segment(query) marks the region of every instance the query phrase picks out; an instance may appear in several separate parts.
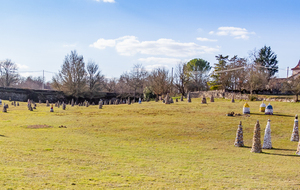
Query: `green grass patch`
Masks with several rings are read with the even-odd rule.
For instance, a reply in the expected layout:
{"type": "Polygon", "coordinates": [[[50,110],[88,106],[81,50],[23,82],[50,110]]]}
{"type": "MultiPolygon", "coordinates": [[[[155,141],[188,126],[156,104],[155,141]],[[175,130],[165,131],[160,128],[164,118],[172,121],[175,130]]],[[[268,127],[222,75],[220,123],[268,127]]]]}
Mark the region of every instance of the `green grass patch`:
{"type": "Polygon", "coordinates": [[[243,116],[227,117],[228,112],[242,113],[244,101],[238,100],[234,103],[224,99],[216,99],[214,103],[202,104],[200,99],[192,99],[192,103],[182,102],[166,105],[159,102],[145,102],[141,104],[125,105],[108,105],[98,110],[98,106],[82,107],[72,107],[68,105],[66,110],[54,107],[54,113],[50,113],[50,108],[42,104],[37,104],[37,109],[31,112],[27,108],[26,103],[21,103],[19,107],[9,106],[7,113],[0,112],[0,185],[2,189],[109,189],[113,188],[126,189],[296,189],[300,188],[298,167],[296,165],[300,157],[296,156],[297,142],[290,142],[295,114],[299,114],[299,103],[271,102],[274,109],[274,115],[269,116],[259,112],[259,106],[262,102],[249,102],[251,112],[250,117],[243,116]],[[260,120],[261,128],[261,142],[268,119],[271,119],[272,142],[274,149],[264,151],[260,154],[250,153],[252,143],[253,131],[256,120],[260,120]],[[238,148],[233,146],[239,121],[243,123],[245,148],[238,148]],[[58,128],[63,125],[67,128],[58,128]]]}

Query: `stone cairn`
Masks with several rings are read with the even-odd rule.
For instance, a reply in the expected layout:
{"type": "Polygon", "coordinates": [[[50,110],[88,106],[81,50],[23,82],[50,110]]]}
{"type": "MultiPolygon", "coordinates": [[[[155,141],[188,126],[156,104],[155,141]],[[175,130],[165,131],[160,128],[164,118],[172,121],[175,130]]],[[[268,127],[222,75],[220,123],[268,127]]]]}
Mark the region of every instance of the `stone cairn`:
{"type": "Polygon", "coordinates": [[[46,100],[46,106],[49,107],[50,105],[48,100],[46,100]]]}
{"type": "Polygon", "coordinates": [[[170,103],[174,103],[174,101],[172,97],[170,97],[170,103]]]}
{"type": "Polygon", "coordinates": [[[16,101],[14,101],[14,106],[16,106],[16,101]]]}
{"type": "Polygon", "coordinates": [[[53,108],[53,104],[52,103],[50,110],[50,112],[54,112],[53,108]]]}
{"type": "Polygon", "coordinates": [[[32,108],[31,102],[28,98],[27,104],[28,110],[33,111],[32,108]]]}
{"type": "Polygon", "coordinates": [[[89,103],[90,102],[86,101],[86,107],[89,107],[89,103]]]}
{"type": "Polygon", "coordinates": [[[233,94],[231,101],[231,103],[235,103],[234,95],[233,94]]]}
{"type": "Polygon", "coordinates": [[[130,97],[128,97],[127,104],[130,105],[131,104],[130,99],[130,97]]]}
{"type": "Polygon", "coordinates": [[[6,113],[7,112],[7,108],[4,102],[3,107],[3,112],[6,113]]]}
{"type": "Polygon", "coordinates": [[[215,96],[211,95],[210,102],[214,102],[214,97],[215,96]]]}
{"type": "Polygon", "coordinates": [[[14,105],[14,102],[11,102],[11,105],[14,105]]]}
{"type": "Polygon", "coordinates": [[[63,101],[62,105],[62,109],[65,110],[66,109],[66,105],[63,101]]]}
{"type": "Polygon", "coordinates": [[[74,104],[74,99],[72,99],[71,101],[71,105],[73,108],[74,104]]]}
{"type": "Polygon", "coordinates": [[[291,138],[291,141],[294,141],[299,142],[299,138],[298,123],[298,115],[295,116],[295,117],[293,130],[291,138]]]}
{"type": "Polygon", "coordinates": [[[17,102],[17,106],[19,106],[19,102],[17,102]]]}
{"type": "Polygon", "coordinates": [[[102,109],[103,103],[100,99],[99,104],[99,109],[102,109]]]}
{"type": "Polygon", "coordinates": [[[156,102],[160,101],[159,100],[156,96],[155,101],[156,102]]]}
{"type": "Polygon", "coordinates": [[[39,104],[41,104],[41,100],[39,100],[39,104]]]}
{"type": "Polygon", "coordinates": [[[187,100],[190,104],[191,102],[190,91],[189,93],[188,91],[187,98],[187,100]]]}
{"type": "Polygon", "coordinates": [[[206,104],[207,103],[205,95],[203,95],[202,104],[206,104]]]}
{"type": "Polygon", "coordinates": [[[30,111],[33,111],[32,104],[29,100],[28,107],[29,112],[30,111]]]}
{"type": "Polygon", "coordinates": [[[165,104],[170,104],[170,99],[169,94],[168,92],[165,98],[165,104]]]}
{"type": "Polygon", "coordinates": [[[178,102],[178,98],[176,98],[175,101],[178,102]]]}
{"type": "Polygon", "coordinates": [[[269,118],[265,129],[264,140],[262,148],[265,149],[272,149],[271,136],[270,120],[269,118]]]}
{"type": "Polygon", "coordinates": [[[238,147],[242,147],[244,146],[243,137],[243,128],[241,120],[240,123],[239,123],[236,135],[234,146],[238,147]]]}
{"type": "Polygon", "coordinates": [[[181,95],[180,101],[183,101],[183,95],[181,95]]]}
{"type": "Polygon", "coordinates": [[[33,109],[36,109],[36,103],[32,104],[34,105],[33,109]]]}
{"type": "Polygon", "coordinates": [[[60,106],[60,102],[58,100],[57,105],[58,109],[60,106]]]}
{"type": "Polygon", "coordinates": [[[257,122],[254,128],[254,131],[253,140],[251,152],[256,153],[261,153],[262,151],[261,143],[260,136],[261,138],[260,129],[260,125],[258,119],[257,122]]]}

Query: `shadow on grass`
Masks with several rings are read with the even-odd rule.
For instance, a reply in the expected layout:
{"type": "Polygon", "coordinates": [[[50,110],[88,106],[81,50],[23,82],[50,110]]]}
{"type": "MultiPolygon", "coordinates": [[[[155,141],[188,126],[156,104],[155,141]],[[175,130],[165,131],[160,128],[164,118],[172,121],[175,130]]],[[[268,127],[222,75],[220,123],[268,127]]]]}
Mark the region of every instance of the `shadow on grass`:
{"type": "MultiPolygon", "coordinates": [[[[275,116],[288,117],[295,117],[295,115],[291,115],[281,114],[277,114],[275,113],[272,115],[269,116],[275,116]]],[[[255,113],[250,113],[250,115],[260,115],[261,116],[266,114],[261,113],[263,114],[255,113]]]]}
{"type": "Polygon", "coordinates": [[[7,137],[4,135],[0,135],[0,137],[7,137]]]}
{"type": "Polygon", "coordinates": [[[293,154],[282,154],[274,153],[262,152],[262,154],[272,155],[281,156],[294,157],[299,157],[299,155],[293,154]]]}
{"type": "MultiPolygon", "coordinates": [[[[262,154],[272,155],[283,156],[296,157],[300,157],[299,155],[291,154],[282,154],[276,153],[262,152],[262,154]]],[[[273,148],[271,149],[261,149],[264,150],[276,150],[287,151],[291,151],[296,152],[296,150],[292,149],[285,149],[277,148],[273,148]]],[[[239,148],[245,148],[250,149],[253,147],[249,146],[244,146],[239,148]]]]}
{"type": "Polygon", "coordinates": [[[288,149],[274,148],[270,149],[273,150],[277,150],[290,151],[295,151],[295,149],[288,149]]]}

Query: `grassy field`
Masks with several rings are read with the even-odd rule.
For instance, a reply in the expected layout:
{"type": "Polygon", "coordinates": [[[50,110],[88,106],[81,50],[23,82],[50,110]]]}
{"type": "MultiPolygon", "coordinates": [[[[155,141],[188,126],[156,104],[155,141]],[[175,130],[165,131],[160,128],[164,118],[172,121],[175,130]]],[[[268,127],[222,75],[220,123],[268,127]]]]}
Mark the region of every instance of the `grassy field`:
{"type": "Polygon", "coordinates": [[[37,104],[37,109],[31,112],[27,110],[26,103],[21,103],[19,107],[9,105],[7,113],[0,112],[0,189],[109,189],[113,188],[124,189],[300,189],[298,162],[300,157],[295,155],[298,143],[290,141],[295,115],[299,113],[299,103],[272,102],[274,109],[274,115],[268,116],[258,112],[260,102],[249,102],[251,112],[250,117],[243,116],[227,117],[228,112],[242,113],[243,101],[232,103],[228,100],[218,99],[213,103],[201,104],[201,99],[192,99],[192,103],[180,102],[168,105],[156,102],[128,105],[114,105],[104,106],[101,111],[98,106],[82,107],[72,107],[68,105],[66,110],[54,107],[54,113],[49,112],[50,108],[42,104],[37,104]],[[259,154],[250,152],[252,141],[254,125],[258,119],[261,125],[261,139],[263,143],[264,130],[269,118],[271,119],[272,141],[274,149],[266,150],[259,154]],[[239,148],[233,146],[239,121],[243,121],[244,139],[245,147],[239,148]],[[68,128],[58,128],[61,124],[68,128]],[[41,125],[39,129],[35,125],[41,125]]]}

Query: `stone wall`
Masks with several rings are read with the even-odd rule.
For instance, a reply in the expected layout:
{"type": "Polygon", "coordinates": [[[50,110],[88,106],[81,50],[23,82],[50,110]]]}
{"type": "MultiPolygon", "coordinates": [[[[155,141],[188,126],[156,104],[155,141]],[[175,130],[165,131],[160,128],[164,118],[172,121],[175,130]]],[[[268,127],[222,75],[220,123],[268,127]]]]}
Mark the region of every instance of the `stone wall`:
{"type": "Polygon", "coordinates": [[[64,99],[65,97],[63,93],[63,92],[51,90],[38,90],[26,89],[12,88],[8,88],[0,87],[0,99],[8,100],[10,99],[13,101],[21,101],[25,102],[29,99],[33,100],[37,102],[40,100],[43,102],[46,102],[46,100],[49,100],[49,102],[54,102],[58,100],[64,99]]]}
{"type": "Polygon", "coordinates": [[[191,98],[202,98],[204,94],[206,98],[207,97],[211,97],[212,94],[215,98],[220,98],[231,99],[234,94],[234,96],[235,99],[240,99],[247,100],[249,99],[249,95],[247,94],[237,93],[231,92],[227,92],[223,90],[216,90],[212,91],[204,91],[190,92],[191,98]]]}
{"type": "MultiPolygon", "coordinates": [[[[20,101],[27,102],[28,99],[38,102],[40,100],[44,103],[45,103],[47,99],[50,103],[53,103],[59,101],[63,101],[67,102],[73,100],[71,99],[75,97],[66,96],[62,91],[48,90],[38,90],[28,89],[12,88],[8,88],[0,87],[0,99],[8,100],[10,99],[13,101],[20,101]]],[[[106,99],[110,99],[115,98],[119,95],[115,93],[100,92],[100,93],[95,96],[92,101],[98,102],[100,98],[106,99]]],[[[81,102],[85,100],[90,100],[87,98],[79,98],[78,101],[81,102]]]]}

